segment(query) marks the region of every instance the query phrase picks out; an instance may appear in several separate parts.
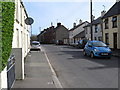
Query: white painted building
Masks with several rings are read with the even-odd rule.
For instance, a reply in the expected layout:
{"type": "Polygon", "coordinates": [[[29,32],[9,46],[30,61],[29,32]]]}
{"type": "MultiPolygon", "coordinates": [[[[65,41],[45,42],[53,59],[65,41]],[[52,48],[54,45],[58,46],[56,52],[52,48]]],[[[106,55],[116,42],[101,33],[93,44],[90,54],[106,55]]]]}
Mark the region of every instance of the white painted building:
{"type": "MultiPolygon", "coordinates": [[[[16,63],[15,68],[15,75],[16,79],[24,79],[24,60],[30,49],[30,26],[29,26],[25,24],[25,20],[28,16],[28,15],[23,4],[21,0],[15,0],[15,11],[14,26],[13,38],[12,45],[12,50],[11,54],[14,54],[15,56],[15,60],[16,58],[15,63],[16,63]]],[[[5,88],[7,88],[8,84],[7,86],[7,65],[2,72],[0,74],[0,89],[5,88]]]]}
{"type": "MultiPolygon", "coordinates": [[[[69,44],[72,44],[77,43],[78,39],[76,40],[74,37],[85,30],[84,29],[83,27],[87,25],[89,23],[87,21],[83,22],[82,21],[76,26],[75,22],[73,27],[70,31],[69,29],[69,44]]],[[[79,39],[81,39],[80,37],[79,39]]]]}
{"type": "MultiPolygon", "coordinates": [[[[92,25],[92,29],[93,35],[92,33],[93,37],[93,40],[97,40],[102,41],[103,36],[102,33],[102,26],[103,28],[102,23],[102,17],[104,16],[105,12],[106,11],[102,11],[101,14],[101,16],[94,20],[93,19],[92,25]]],[[[86,39],[91,40],[91,30],[90,26],[91,24],[90,23],[84,27],[85,31],[85,35],[86,39]]]]}
{"type": "Polygon", "coordinates": [[[28,16],[28,15],[22,1],[20,0],[15,0],[15,14],[14,29],[13,38],[12,45],[13,51],[12,49],[12,54],[15,54],[16,60],[16,79],[24,79],[24,60],[30,49],[30,26],[29,26],[25,24],[25,20],[28,16]]]}

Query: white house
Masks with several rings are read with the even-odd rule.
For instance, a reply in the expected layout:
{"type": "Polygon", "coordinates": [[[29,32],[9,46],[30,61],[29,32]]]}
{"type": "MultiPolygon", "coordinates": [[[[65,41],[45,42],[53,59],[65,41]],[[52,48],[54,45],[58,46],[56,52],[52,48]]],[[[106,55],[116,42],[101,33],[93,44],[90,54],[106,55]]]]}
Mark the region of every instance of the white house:
{"type": "Polygon", "coordinates": [[[15,54],[16,60],[16,68],[15,66],[16,70],[16,79],[24,79],[24,60],[30,49],[30,26],[29,26],[25,24],[25,20],[28,16],[28,15],[22,1],[20,0],[15,0],[15,15],[14,30],[13,36],[12,47],[12,54],[15,54]]]}
{"type": "MultiPolygon", "coordinates": [[[[15,0],[15,11],[14,26],[13,38],[12,45],[12,50],[11,54],[14,54],[15,56],[15,64],[16,62],[15,69],[15,78],[18,79],[24,79],[24,60],[30,49],[29,50],[30,46],[30,33],[29,28],[30,28],[29,26],[25,24],[25,20],[28,16],[28,15],[23,4],[21,0],[15,0]]],[[[7,88],[8,84],[7,86],[7,66],[0,74],[0,89],[5,88],[7,88]]]]}
{"type": "MultiPolygon", "coordinates": [[[[102,23],[102,17],[104,16],[105,12],[106,11],[102,11],[101,14],[101,16],[94,20],[93,19],[92,25],[92,29],[93,35],[92,33],[93,37],[93,40],[97,40],[102,41],[103,36],[102,33],[103,35],[102,30],[102,26],[103,28],[102,23]]],[[[90,29],[91,23],[90,23],[84,27],[85,31],[85,35],[86,39],[91,40],[91,27],[90,29]]]]}
{"type": "Polygon", "coordinates": [[[87,21],[83,22],[80,20],[80,22],[77,26],[75,22],[74,24],[74,27],[73,28],[69,30],[69,44],[73,44],[79,42],[77,41],[81,39],[81,37],[76,39],[75,37],[74,39],[75,36],[84,31],[84,28],[82,28],[88,24],[88,22],[87,21]]]}

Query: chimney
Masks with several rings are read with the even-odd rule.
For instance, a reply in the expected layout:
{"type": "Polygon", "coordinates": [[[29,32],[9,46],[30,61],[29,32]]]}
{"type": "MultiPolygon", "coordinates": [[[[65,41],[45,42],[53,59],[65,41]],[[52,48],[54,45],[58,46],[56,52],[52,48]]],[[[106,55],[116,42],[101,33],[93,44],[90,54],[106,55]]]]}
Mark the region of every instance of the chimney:
{"type": "Polygon", "coordinates": [[[52,29],[54,29],[54,26],[52,26],[52,29]]]}
{"type": "Polygon", "coordinates": [[[95,20],[95,16],[92,15],[92,21],[95,20]]]}
{"type": "Polygon", "coordinates": [[[105,15],[106,11],[104,9],[101,13],[101,17],[105,15]]]}
{"type": "Polygon", "coordinates": [[[119,2],[120,0],[116,0],[116,2],[119,2]]]}
{"type": "Polygon", "coordinates": [[[73,23],[73,28],[76,27],[76,23],[73,23]]]}
{"type": "Polygon", "coordinates": [[[57,23],[57,27],[62,25],[61,24],[61,23],[57,23]]]}
{"type": "Polygon", "coordinates": [[[79,21],[79,24],[83,23],[82,22],[81,18],[79,21]]]}

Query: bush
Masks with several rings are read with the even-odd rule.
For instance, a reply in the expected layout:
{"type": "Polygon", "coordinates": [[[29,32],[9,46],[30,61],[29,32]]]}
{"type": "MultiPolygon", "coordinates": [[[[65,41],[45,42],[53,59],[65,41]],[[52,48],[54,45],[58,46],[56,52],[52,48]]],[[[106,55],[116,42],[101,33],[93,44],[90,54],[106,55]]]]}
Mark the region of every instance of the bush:
{"type": "Polygon", "coordinates": [[[6,67],[8,58],[9,58],[11,52],[12,46],[13,31],[14,25],[14,18],[15,4],[14,2],[1,2],[2,4],[2,36],[0,34],[0,37],[2,37],[2,43],[1,42],[0,44],[2,44],[2,57],[0,60],[2,61],[2,65],[1,70],[2,70],[6,67]]]}

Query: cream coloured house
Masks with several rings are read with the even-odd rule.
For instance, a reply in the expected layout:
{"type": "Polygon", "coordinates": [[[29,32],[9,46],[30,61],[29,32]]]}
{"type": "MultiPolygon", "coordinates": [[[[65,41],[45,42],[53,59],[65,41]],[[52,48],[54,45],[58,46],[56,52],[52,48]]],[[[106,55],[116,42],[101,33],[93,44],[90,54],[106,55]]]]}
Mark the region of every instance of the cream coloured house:
{"type": "Polygon", "coordinates": [[[116,2],[109,10],[104,16],[103,19],[103,40],[105,43],[109,43],[110,48],[115,49],[120,49],[120,1],[118,2],[116,2]]]}

